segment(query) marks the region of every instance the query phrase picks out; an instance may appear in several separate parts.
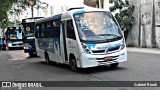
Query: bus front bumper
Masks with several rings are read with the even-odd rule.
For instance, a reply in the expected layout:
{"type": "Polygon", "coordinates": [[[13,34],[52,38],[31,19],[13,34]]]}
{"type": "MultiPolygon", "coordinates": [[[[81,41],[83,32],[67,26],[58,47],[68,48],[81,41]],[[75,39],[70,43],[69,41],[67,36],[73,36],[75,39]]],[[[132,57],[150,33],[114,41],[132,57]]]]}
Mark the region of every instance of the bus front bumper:
{"type": "Polygon", "coordinates": [[[124,49],[117,52],[111,54],[101,55],[95,55],[83,53],[80,55],[80,62],[79,60],[80,63],[78,67],[81,68],[86,68],[99,66],[104,65],[108,65],[116,63],[120,63],[126,61],[127,61],[127,50],[125,47],[124,49]],[[112,58],[110,59],[105,59],[107,58],[112,58]]]}

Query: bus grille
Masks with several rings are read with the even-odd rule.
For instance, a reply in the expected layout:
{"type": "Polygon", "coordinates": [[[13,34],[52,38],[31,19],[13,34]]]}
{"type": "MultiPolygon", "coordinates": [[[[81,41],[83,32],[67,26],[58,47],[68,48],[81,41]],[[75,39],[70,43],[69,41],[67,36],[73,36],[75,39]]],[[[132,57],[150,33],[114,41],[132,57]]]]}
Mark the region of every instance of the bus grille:
{"type": "Polygon", "coordinates": [[[105,53],[105,50],[92,50],[93,53],[105,53]]]}

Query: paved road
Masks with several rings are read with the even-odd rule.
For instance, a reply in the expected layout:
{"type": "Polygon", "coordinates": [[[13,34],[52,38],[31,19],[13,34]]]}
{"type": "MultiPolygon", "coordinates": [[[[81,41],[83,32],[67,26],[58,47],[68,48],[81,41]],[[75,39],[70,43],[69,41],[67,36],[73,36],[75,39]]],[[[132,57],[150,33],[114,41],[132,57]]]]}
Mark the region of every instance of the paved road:
{"type": "MultiPolygon", "coordinates": [[[[46,64],[44,59],[40,58],[31,58],[26,54],[24,54],[22,50],[14,50],[10,51],[4,51],[0,52],[0,81],[160,81],[160,76],[159,78],[160,72],[160,55],[158,54],[154,54],[138,52],[133,52],[129,51],[128,54],[128,61],[123,63],[121,63],[119,67],[114,69],[107,66],[85,69],[78,73],[70,71],[69,67],[66,65],[56,65],[58,64],[48,65],[46,64]]],[[[82,88],[55,88],[51,90],[74,90],[74,89],[79,90],[99,90],[97,89],[104,90],[135,90],[135,88],[105,88],[107,87],[101,88],[86,88],[80,87],[82,88]]],[[[157,88],[136,88],[136,90],[160,90],[157,88]]],[[[13,88],[9,89],[5,88],[0,88],[0,90],[15,90],[18,88],[13,88]]],[[[34,88],[31,89],[27,88],[26,90],[44,90],[44,88],[40,89],[34,88]]],[[[50,88],[45,88],[45,89],[50,90],[52,89],[50,88]]]]}

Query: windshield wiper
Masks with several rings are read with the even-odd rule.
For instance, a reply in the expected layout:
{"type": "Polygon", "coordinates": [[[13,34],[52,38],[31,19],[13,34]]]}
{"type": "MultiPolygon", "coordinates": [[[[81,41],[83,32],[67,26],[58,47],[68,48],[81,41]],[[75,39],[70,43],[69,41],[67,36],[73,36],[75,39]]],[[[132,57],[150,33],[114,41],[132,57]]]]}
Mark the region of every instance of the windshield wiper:
{"type": "Polygon", "coordinates": [[[97,36],[112,36],[117,37],[121,37],[123,36],[119,36],[114,34],[100,34],[97,36]]]}
{"type": "Polygon", "coordinates": [[[89,35],[85,35],[88,36],[97,36],[93,34],[87,34],[89,35]]]}

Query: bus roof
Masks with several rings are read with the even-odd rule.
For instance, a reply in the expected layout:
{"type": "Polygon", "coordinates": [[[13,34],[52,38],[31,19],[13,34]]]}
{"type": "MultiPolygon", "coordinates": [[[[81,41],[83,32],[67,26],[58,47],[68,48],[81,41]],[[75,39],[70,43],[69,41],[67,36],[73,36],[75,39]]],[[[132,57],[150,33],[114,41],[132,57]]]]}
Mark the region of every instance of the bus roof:
{"type": "Polygon", "coordinates": [[[43,18],[45,17],[33,17],[29,18],[26,18],[22,19],[22,24],[27,23],[31,23],[36,21],[38,19],[43,18]]]}
{"type": "MultiPolygon", "coordinates": [[[[45,18],[43,17],[32,17],[28,18],[23,18],[26,19],[34,19],[45,18]]],[[[22,20],[23,20],[23,19],[22,18],[22,20]]]]}
{"type": "Polygon", "coordinates": [[[67,11],[67,12],[55,15],[50,17],[44,18],[43,18],[36,20],[36,23],[39,23],[51,20],[51,19],[54,20],[61,20],[61,16],[63,15],[70,14],[74,15],[72,14],[77,14],[87,12],[97,11],[101,11],[110,12],[104,9],[100,9],[91,7],[86,6],[88,7],[84,6],[86,7],[79,7],[69,8],[67,11]]]}

